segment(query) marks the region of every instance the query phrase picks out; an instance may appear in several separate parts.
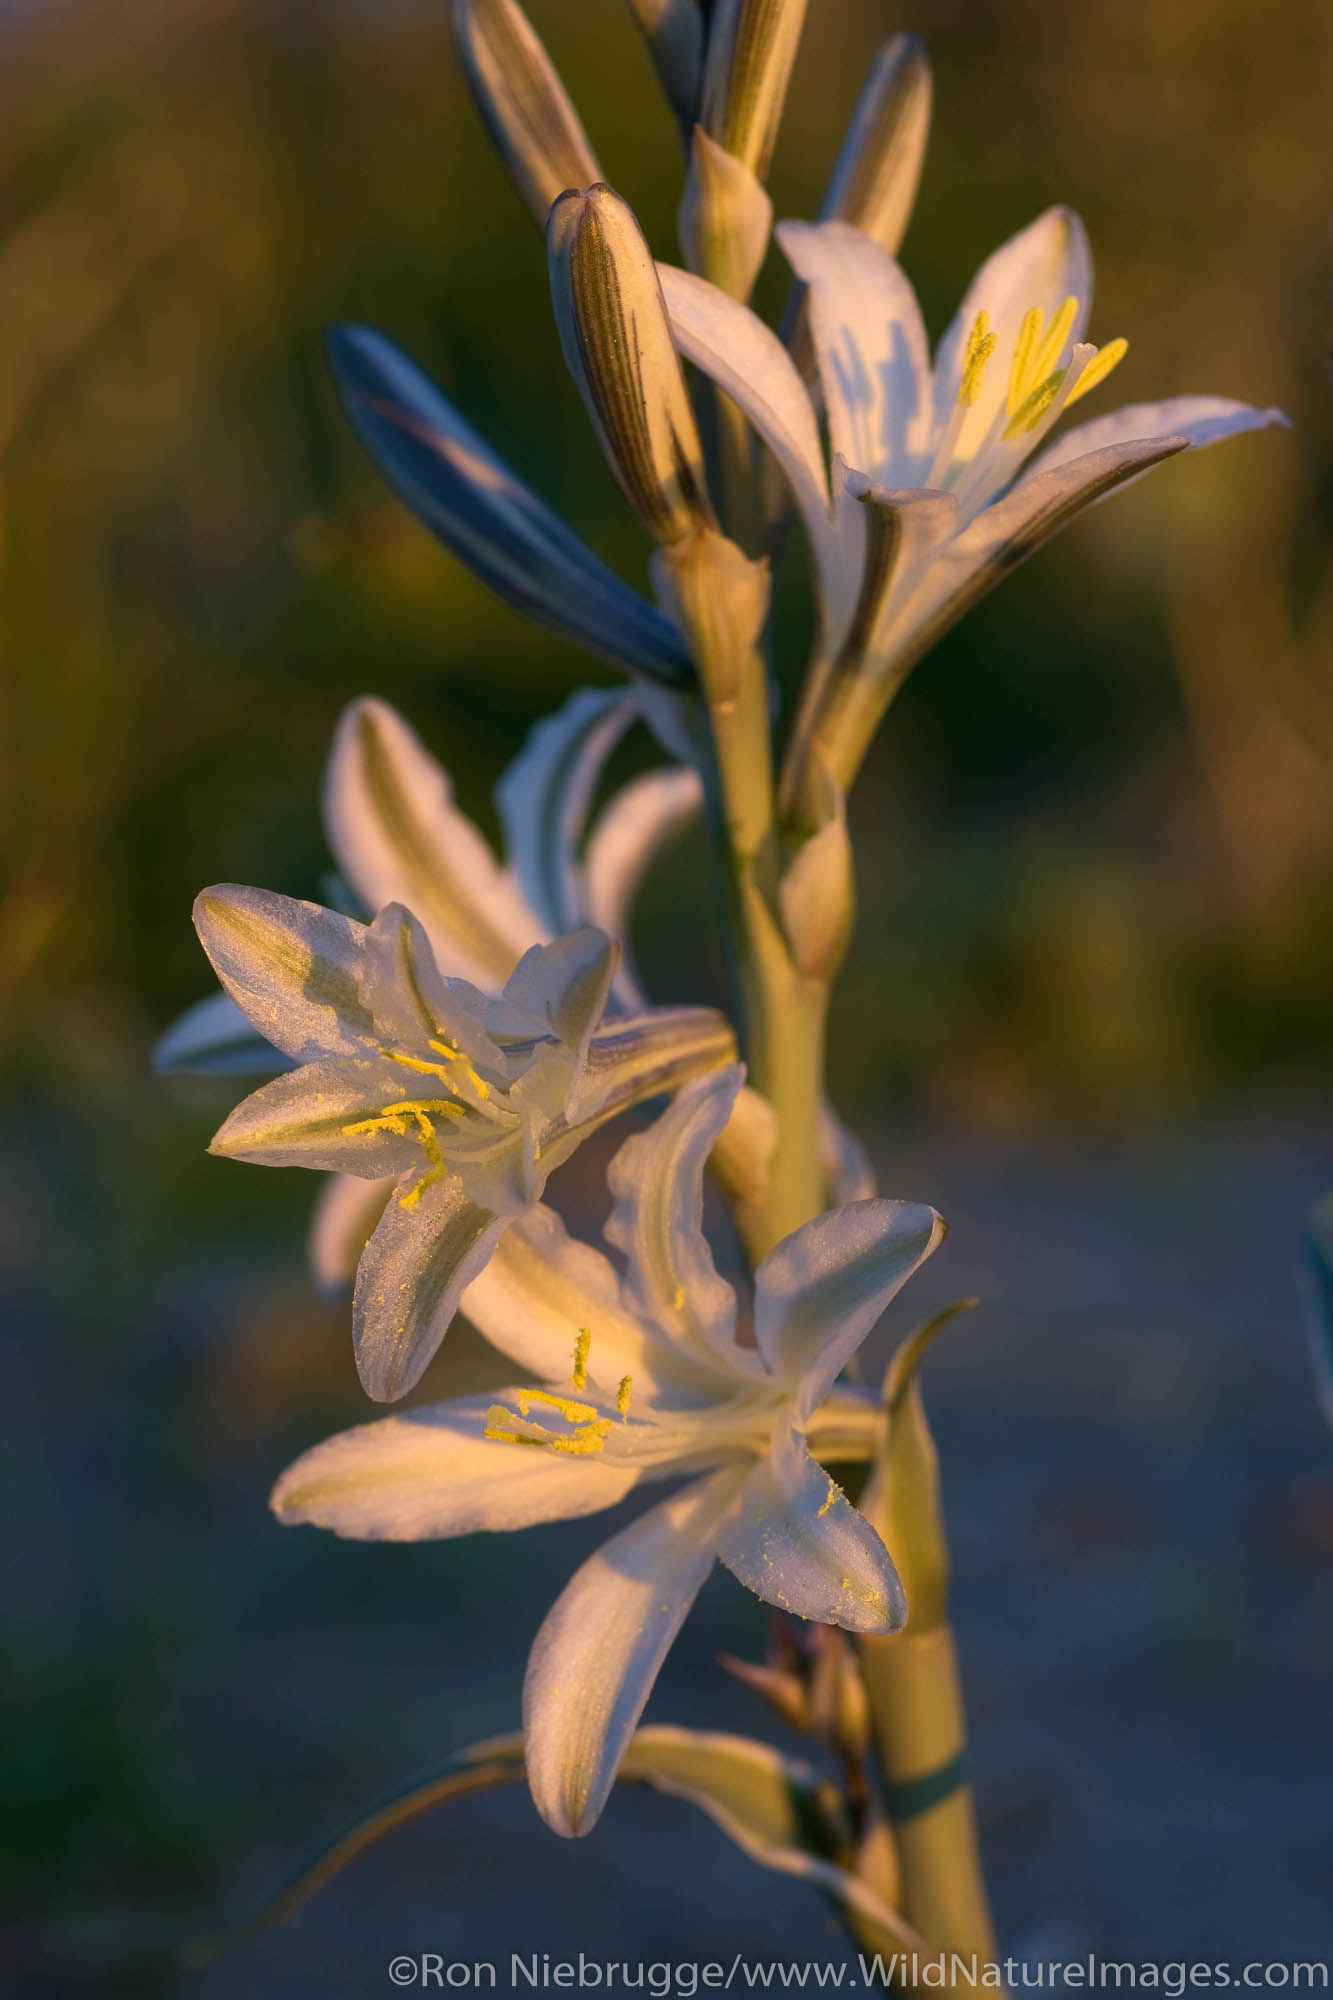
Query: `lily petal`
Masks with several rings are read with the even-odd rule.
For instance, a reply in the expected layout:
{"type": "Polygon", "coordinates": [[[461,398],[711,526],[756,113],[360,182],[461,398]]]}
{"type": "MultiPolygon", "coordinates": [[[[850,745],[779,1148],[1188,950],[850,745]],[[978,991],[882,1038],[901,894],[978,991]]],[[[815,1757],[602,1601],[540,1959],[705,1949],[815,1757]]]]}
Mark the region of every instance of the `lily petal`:
{"type": "Polygon", "coordinates": [[[893,614],[875,639],[881,669],[896,687],[910,666],[990,588],[1087,507],[1186,447],[1184,439],[1168,437],[1109,446],[1027,476],[1000,498],[982,510],[966,528],[933,556],[916,590],[895,606],[893,614]]]}
{"type": "Polygon", "coordinates": [[[929,442],[931,369],[925,329],[913,288],[897,262],[866,234],[846,223],[835,221],[812,225],[784,222],[775,233],[796,275],[807,284],[810,324],[828,418],[831,450],[872,479],[893,487],[919,484],[918,460],[929,442]]]}
{"type": "Polygon", "coordinates": [[[495,1348],[546,1382],[573,1381],[575,1348],[578,1341],[587,1383],[613,1405],[627,1375],[635,1401],[699,1376],[665,1339],[624,1307],[619,1277],[606,1255],[569,1236],[558,1214],[540,1204],[515,1221],[500,1241],[488,1264],[463,1295],[462,1310],[495,1348]]]}
{"type": "Polygon", "coordinates": [[[732,1288],[719,1276],[702,1226],[704,1166],[727,1121],[744,1074],[737,1064],[688,1084],[646,1132],[628,1138],[611,1163],[606,1178],[615,1203],[604,1234],[627,1259],[626,1295],[636,1313],[659,1327],[697,1360],[744,1365],[735,1341],[736,1301],[732,1288]]]}
{"type": "Polygon", "coordinates": [[[730,1467],[691,1483],[622,1530],[582,1565],[555,1603],[536,1637],[525,1677],[523,1710],[529,1783],[539,1812],[554,1832],[569,1836],[586,1833],[599,1815],[662,1662],[713,1563],[716,1536],[744,1481],[743,1469],[730,1467]]]}
{"type": "Polygon", "coordinates": [[[271,1495],[272,1510],[284,1524],[309,1523],[357,1540],[415,1541],[522,1528],[539,1522],[575,1518],[616,1504],[636,1484],[635,1472],[485,1438],[487,1415],[497,1398],[487,1394],[422,1407],[336,1434],[304,1453],[283,1472],[271,1495]]]}
{"type": "Polygon", "coordinates": [[[426,930],[414,913],[395,903],[381,909],[364,934],[362,995],[374,1018],[377,1033],[383,1040],[420,1049],[443,1037],[468,1056],[472,1063],[508,1080],[509,1065],[483,1025],[488,999],[463,980],[447,980],[439,972],[426,930]]]}
{"type": "Polygon", "coordinates": [[[519,480],[422,372],[385,337],[364,327],[342,326],[330,331],[327,350],[349,418],[392,486],[442,542],[490,587],[536,621],[620,664],[669,684],[683,684],[691,673],[683,642],[669,620],[612,572],[519,480]]]}
{"type": "Polygon", "coordinates": [[[796,1421],[803,1424],[827,1394],[840,1370],[866,1337],[892,1298],[942,1239],[946,1227],[934,1209],[924,1205],[874,1198],[830,1211],[789,1234],[761,1263],[755,1277],[756,1341],[773,1374],[798,1386],[796,1421]]]}
{"type": "Polygon", "coordinates": [[[430,1185],[410,1210],[398,1199],[391,1199],[360,1260],[354,1297],[353,1336],[359,1374],[367,1393],[377,1401],[394,1401],[414,1387],[441,1342],[468,1284],[482,1270],[510,1219],[473,1202],[456,1176],[430,1185]]]}
{"type": "Polygon", "coordinates": [[[387,1108],[404,1100],[403,1072],[385,1059],[359,1061],[335,1058],[283,1073],[243,1099],[215,1134],[208,1150],[220,1156],[271,1166],[297,1166],[352,1174],[364,1180],[399,1175],[422,1160],[414,1123],[406,1117],[383,1123],[387,1108]]]}
{"type": "Polygon", "coordinates": [[[1277,408],[1262,409],[1219,396],[1185,395],[1159,401],[1133,404],[1067,430],[1031,463],[1019,485],[1094,451],[1132,441],[1184,438],[1189,449],[1200,449],[1238,433],[1270,427],[1290,428],[1290,420],[1277,408]]]}
{"type": "Polygon", "coordinates": [[[255,888],[226,884],[204,890],[194,902],[195,927],[223,986],[256,1029],[277,1048],[298,1062],[336,1055],[363,1057],[377,1049],[374,1025],[360,991],[364,953],[364,926],[319,906],[255,888]]]}
{"type": "Polygon", "coordinates": [[[152,1052],[153,1069],[160,1074],[266,1074],[284,1065],[284,1059],[254,1028],[228,993],[216,993],[192,1005],[160,1036],[152,1052]]]}
{"type": "Polygon", "coordinates": [[[643,1007],[645,998],[630,956],[629,933],[631,910],[640,886],[656,857],[699,819],[703,800],[702,780],[696,770],[686,767],[651,771],[623,786],[609,801],[591,828],[586,847],[584,892],[587,918],[620,942],[621,954],[614,985],[618,997],[626,1006],[643,1007]]]}
{"type": "Polygon", "coordinates": [[[574,929],[585,919],[585,899],[579,850],[595,790],[606,761],[641,710],[633,696],[620,689],[582,689],[532,729],[521,751],[500,780],[495,795],[506,834],[506,849],[528,902],[547,932],[554,936],[574,929]]]}
{"type": "Polygon", "coordinates": [[[796,367],[782,343],[754,312],[699,276],[671,266],[659,265],[658,272],[674,339],[681,353],[737,402],[782,467],[799,509],[822,585],[827,593],[840,574],[840,555],[832,523],[827,472],[814,408],[796,367]]]}
{"type": "Polygon", "coordinates": [[[893,1561],[878,1534],[814,1460],[798,1434],[788,1429],[776,1434],[767,1460],[752,1470],[734,1514],[722,1525],[717,1554],[739,1580],[764,1600],[790,1613],[854,1631],[888,1633],[902,1628],[908,1616],[905,1593],[893,1561]]]}
{"type": "Polygon", "coordinates": [[[582,1066],[565,1101],[564,1118],[570,1127],[604,1122],[621,1110],[662,1092],[673,1091],[694,1077],[736,1060],[735,1036],[726,1018],[708,1007],[648,1008],[641,1013],[607,1020],[590,1039],[582,1066]]]}
{"type": "Polygon", "coordinates": [[[396,1183],[393,1178],[369,1180],[338,1172],[326,1181],[315,1204],[307,1240],[307,1253],[316,1286],[325,1297],[336,1297],[352,1284],[362,1252],[396,1183]]]}
{"type": "Polygon", "coordinates": [[[604,1013],[617,958],[617,946],[601,931],[589,926],[528,949],[506,983],[502,998],[502,1007],[533,1023],[540,1034],[552,1035],[580,1061],[590,1038],[604,1013]]]}
{"type": "Polygon", "coordinates": [[[509,869],[501,868],[477,827],[453,802],[449,776],[401,716],[382,700],[362,698],[345,709],[335,736],[324,784],[324,819],[330,846],[346,879],[372,913],[391,903],[405,904],[426,927],[441,971],[491,989],[501,986],[524,951],[541,936],[542,928],[509,869]]]}
{"type": "Polygon", "coordinates": [[[954,451],[959,459],[969,458],[989,432],[1007,394],[1011,359],[1024,316],[1033,306],[1041,310],[1048,328],[1067,296],[1077,300],[1075,315],[1054,367],[1082,336],[1091,307],[1093,280],[1091,249],[1080,217],[1068,207],[1056,206],[1047,210],[991,254],[978,270],[938,347],[934,373],[934,415],[936,428],[942,430],[953,410],[959,388],[965,347],[979,312],[985,310],[997,345],[958,437],[954,451]]]}

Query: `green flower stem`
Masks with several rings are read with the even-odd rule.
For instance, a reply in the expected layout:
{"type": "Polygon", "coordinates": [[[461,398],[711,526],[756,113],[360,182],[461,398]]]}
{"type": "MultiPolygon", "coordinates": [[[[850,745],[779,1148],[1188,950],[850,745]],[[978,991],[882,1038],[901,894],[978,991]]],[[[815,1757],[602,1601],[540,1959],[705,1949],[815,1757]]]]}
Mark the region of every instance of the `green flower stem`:
{"type": "Polygon", "coordinates": [[[866,1636],[859,1641],[862,1670],[870,1700],[873,1728],[902,1875],[902,1913],[934,1949],[989,1963],[995,1959],[995,1938],[981,1870],[971,1790],[963,1774],[966,1731],[952,1630],[946,1623],[918,1632],[912,1629],[890,1637],[866,1636]]]}
{"type": "Polygon", "coordinates": [[[904,1631],[890,1636],[865,1635],[857,1642],[875,1743],[902,1876],[902,1914],[935,1950],[994,1961],[994,1934],[981,1867],[972,1800],[964,1769],[966,1730],[953,1636],[947,1618],[949,1555],[939,1495],[938,1461],[916,1370],[930,1342],[958,1308],[930,1320],[899,1348],[885,1382],[886,1424],[884,1444],[862,1496],[861,1507],[892,1551],[906,1589],[910,1618],[904,1631]]]}
{"type": "Polygon", "coordinates": [[[824,1192],[818,1140],[827,985],[800,974],[774,910],[779,866],[767,675],[758,642],[768,601],[768,572],[717,531],[706,530],[659,554],[658,584],[670,598],[695,660],[708,717],[710,768],[707,775],[711,831],[723,879],[744,1020],[744,1047],[751,1083],[767,1099],[777,1118],[778,1136],[767,1184],[738,1210],[737,1221],[755,1263],[785,1235],[821,1211],[824,1192]]]}

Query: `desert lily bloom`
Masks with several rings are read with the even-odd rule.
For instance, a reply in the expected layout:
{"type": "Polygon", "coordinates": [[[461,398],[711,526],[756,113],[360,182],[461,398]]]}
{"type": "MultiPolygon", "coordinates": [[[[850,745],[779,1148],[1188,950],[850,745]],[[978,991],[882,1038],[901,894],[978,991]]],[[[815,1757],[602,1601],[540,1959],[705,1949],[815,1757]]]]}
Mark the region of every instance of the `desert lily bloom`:
{"type": "Polygon", "coordinates": [[[304,1454],[278,1480],[272,1505],[282,1521],[315,1523],[352,1538],[420,1540],[580,1516],[614,1505],[640,1483],[688,1475],[688,1482],[623,1528],[578,1570],[538,1631],[523,1700],[529,1779],[539,1811],[558,1833],[585,1833],[598,1816],[663,1659],[716,1558],[766,1601],[802,1616],[866,1633],[897,1630],[907,1610],[890,1552],[820,1463],[868,1457],[881,1419],[873,1395],[836,1379],[896,1292],[941,1239],[944,1224],[930,1207],[873,1199],[827,1212],[780,1242],[755,1276],[755,1348],[737,1340],[737,1297],[718,1273],[701,1226],[703,1163],[728,1117],[741,1075],[733,1067],[690,1083],[649,1130],[624,1144],[609,1171],[614,1207],[606,1235],[626,1260],[623,1276],[593,1248],[569,1239],[554,1212],[538,1206],[516,1223],[465,1297],[465,1310],[492,1343],[542,1384],[423,1407],[337,1435],[304,1454]]]}
{"type": "MultiPolygon", "coordinates": [[[[1053,207],[983,263],[932,360],[916,296],[898,262],[868,236],[844,221],[779,226],[779,243],[808,291],[809,320],[833,463],[826,465],[815,403],[783,345],[750,311],[693,275],[665,267],[660,276],[678,347],[743,408],[787,475],[811,548],[822,606],[825,678],[841,650],[853,655],[868,712],[883,703],[921,652],[983,592],[1081,509],[1177,450],[1203,447],[1233,433],[1286,421],[1280,413],[1213,396],[1185,396],[1126,407],[1046,439],[1062,413],[1107,379],[1127,350],[1122,338],[1098,347],[1083,340],[1091,303],[1092,262],[1083,224],[1071,210],[1053,207]]],[[[848,783],[875,717],[858,717],[847,733],[852,751],[833,775],[848,783]]]]}
{"type": "Polygon", "coordinates": [[[258,1163],[329,1169],[376,1182],[390,1176],[396,1185],[360,1259],[354,1301],[354,1337],[360,1377],[371,1396],[391,1400],[413,1387],[444,1335],[462,1294],[513,1219],[538,1200],[548,1176],[588,1132],[625,1108],[730,1059],[734,1044],[724,1019],[707,1009],[651,1010],[600,1026],[614,969],[615,945],[601,932],[587,928],[526,952],[497,999],[439,973],[425,932],[411,913],[392,903],[368,927],[315,905],[253,889],[225,886],[206,891],[196,900],[195,925],[224,987],[258,1031],[296,1065],[246,1098],[213,1137],[213,1152],[258,1163]]]}
{"type": "MultiPolygon", "coordinates": [[[[592,818],[591,805],[607,759],[632,723],[643,718],[678,755],[682,745],[670,696],[643,687],[581,690],[536,726],[497,790],[508,855],[502,864],[475,823],[455,803],[449,776],[400,714],[382,701],[365,697],[351,704],[340,719],[326,771],[323,804],[328,841],[347,889],[368,914],[395,902],[410,908],[424,927],[440,972],[498,992],[528,948],[589,924],[606,931],[621,946],[610,1001],[619,1012],[640,1011],[646,1004],[626,947],[629,911],[640,882],[658,853],[697,816],[702,793],[697,771],[688,764],[660,767],[627,782],[592,818]]],[[[160,1070],[264,1075],[285,1066],[285,1060],[224,992],[192,1006],[164,1035],[155,1054],[160,1070]]],[[[382,1212],[394,1182],[339,1175],[330,1180],[317,1205],[309,1243],[315,1277],[328,1290],[350,1283],[367,1237],[382,1212]]]]}

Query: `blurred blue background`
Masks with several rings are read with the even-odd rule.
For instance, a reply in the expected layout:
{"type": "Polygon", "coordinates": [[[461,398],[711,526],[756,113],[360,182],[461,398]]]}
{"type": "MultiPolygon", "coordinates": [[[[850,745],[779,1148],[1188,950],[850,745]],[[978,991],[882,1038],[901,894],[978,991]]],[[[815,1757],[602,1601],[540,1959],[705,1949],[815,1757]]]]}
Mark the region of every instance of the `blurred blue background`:
{"type": "MultiPolygon", "coordinates": [[[[187,918],[197,888],[226,878],[315,894],[327,864],[317,813],[320,767],[341,705],[371,690],[400,706],[452,769],[462,801],[494,832],[489,789],[533,719],[598,671],[491,600],[390,498],[340,419],[320,354],[329,319],[367,319],[404,343],[607,558],[642,583],[647,553],[601,465],[552,336],[540,239],[485,145],[430,0],[51,0],[5,10],[0,88],[0,851],[0,1185],[6,1726],[0,1746],[6,1992],[174,1993],[176,1945],[261,1895],[317,1837],[435,1754],[514,1723],[525,1645],[596,1524],[433,1548],[360,1548],[270,1522],[267,1487],[295,1450],[363,1414],[343,1311],[312,1299],[301,1258],[312,1180],[210,1161],[202,1149],[235,1092],[152,1081],[151,1040],[209,981],[187,918]]],[[[1094,334],[1130,336],[1121,399],[1200,389],[1284,406],[1296,426],[1169,466],[1087,518],[992,596],[915,673],[853,801],[862,911],[831,1037],[834,1096],[857,1113],[888,1193],[934,1201],[954,1229],[878,1347],[935,1302],[982,1294],[929,1371],[952,1527],[982,1826],[1002,1934],[1134,1957],[1333,1957],[1328,1688],[1333,1681],[1333,1450],[1307,1383],[1290,1268],[1302,1208],[1333,1179],[1333,615],[1328,104],[1333,100],[1333,16],[1311,4],[1256,14],[1237,0],[813,2],[772,180],[778,213],[812,214],[866,61],[891,29],[922,32],[935,60],[938,114],[905,257],[937,331],[981,256],[1053,199],[1083,211],[1099,258],[1094,334]]],[[[679,1804],[626,1796],[581,1847],[556,1844],[518,1796],[474,1801],[396,1837],[284,1931],[184,1985],[203,1996],[372,1994],[394,1950],[506,1959],[510,1949],[644,1957],[839,1954],[816,1898],[753,1869],[679,1804]]],[[[672,256],[678,144],[622,0],[531,1],[611,177],[672,256]]],[[[661,1681],[651,1716],[767,1729],[712,1658],[762,1644],[761,1611],[725,1578],[712,1583],[661,1681]]],[[[703,855],[687,847],[646,893],[635,947],[659,998],[716,990],[703,855]]],[[[486,1380],[486,1352],[459,1329],[421,1393],[486,1380]]],[[[806,613],[794,562],[780,579],[783,658],[796,658],[806,613]]],[[[597,1227],[599,1160],[582,1157],[567,1186],[573,1210],[597,1227]]],[[[759,296],[775,306],[786,288],[775,256],[759,296]]]]}

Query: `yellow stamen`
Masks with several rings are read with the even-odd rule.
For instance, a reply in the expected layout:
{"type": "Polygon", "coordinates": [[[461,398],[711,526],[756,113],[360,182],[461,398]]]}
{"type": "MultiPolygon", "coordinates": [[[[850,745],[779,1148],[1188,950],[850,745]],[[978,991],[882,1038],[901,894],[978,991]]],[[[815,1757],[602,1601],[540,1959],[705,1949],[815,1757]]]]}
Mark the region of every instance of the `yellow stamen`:
{"type": "Polygon", "coordinates": [[[1025,314],[1020,326],[1012,358],[1006,404],[1009,414],[1013,415],[1022,403],[1029,384],[1029,369],[1032,353],[1044,323],[1044,314],[1041,308],[1034,306],[1025,314]]]}
{"type": "Polygon", "coordinates": [[[980,392],[986,365],[997,344],[997,336],[989,331],[989,315],[983,308],[978,313],[967,338],[957,402],[966,408],[974,405],[980,392]]]}
{"type": "Polygon", "coordinates": [[[477,1071],[475,1066],[462,1052],[439,1040],[432,1040],[429,1045],[433,1049],[461,1068],[469,1083],[483,1099],[488,1099],[491,1093],[489,1087],[477,1071]]]}
{"type": "Polygon", "coordinates": [[[1124,357],[1128,348],[1128,341],[1121,336],[1102,346],[1085,365],[1066,399],[1066,407],[1104,381],[1124,357]]]}
{"type": "Polygon", "coordinates": [[[1031,431],[1049,407],[1063,383],[1067,370],[1060,369],[1047,376],[1025,399],[1002,433],[1003,439],[1007,441],[1024,432],[1031,431]]]}
{"type": "Polygon", "coordinates": [[[408,1055],[396,1050],[386,1049],[381,1052],[389,1059],[417,1072],[438,1077],[445,1081],[449,1081],[449,1072],[441,1064],[428,1062],[408,1055]]]}
{"type": "Polygon", "coordinates": [[[839,1489],[831,1477],[828,1482],[828,1490],[825,1498],[818,1511],[817,1518],[824,1516],[834,1505],[839,1494],[839,1489]]]}
{"type": "Polygon", "coordinates": [[[587,1455],[602,1451],[605,1445],[605,1438],[600,1428],[595,1431],[590,1427],[568,1437],[554,1437],[549,1440],[549,1448],[554,1451],[575,1455],[587,1455]]]}
{"type": "Polygon", "coordinates": [[[1040,345],[1030,357],[1027,384],[1028,389],[1048,376],[1055,366],[1078,313],[1078,300],[1074,295],[1066,297],[1051,323],[1050,327],[1040,345]]]}
{"type": "Polygon", "coordinates": [[[546,1390],[535,1388],[520,1388],[516,1394],[520,1414],[526,1419],[529,1415],[529,1406],[534,1403],[555,1409],[572,1423],[587,1423],[597,1418],[597,1412],[594,1406],[546,1390]]]}
{"type": "Polygon", "coordinates": [[[678,1312],[683,1310],[686,1300],[685,1292],[683,1286],[677,1285],[673,1291],[671,1303],[674,1310],[678,1312]]]}
{"type": "Polygon", "coordinates": [[[623,1420],[627,1418],[630,1406],[632,1386],[632,1377],[628,1373],[620,1379],[616,1400],[617,1409],[623,1420]]]}
{"type": "Polygon", "coordinates": [[[579,1329],[574,1346],[572,1380],[574,1388],[583,1389],[587,1384],[587,1362],[591,1341],[590,1329],[579,1329]]]}

